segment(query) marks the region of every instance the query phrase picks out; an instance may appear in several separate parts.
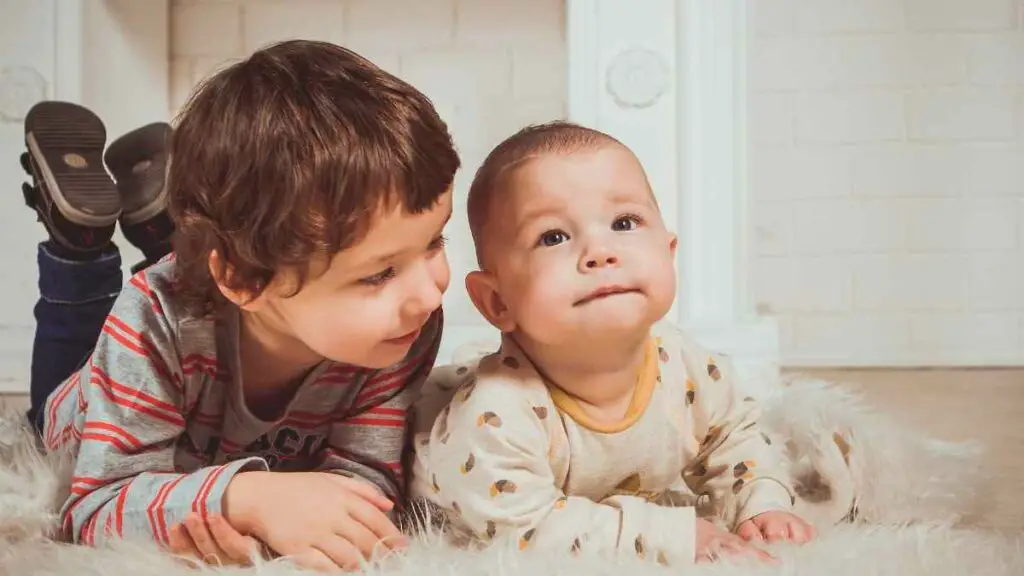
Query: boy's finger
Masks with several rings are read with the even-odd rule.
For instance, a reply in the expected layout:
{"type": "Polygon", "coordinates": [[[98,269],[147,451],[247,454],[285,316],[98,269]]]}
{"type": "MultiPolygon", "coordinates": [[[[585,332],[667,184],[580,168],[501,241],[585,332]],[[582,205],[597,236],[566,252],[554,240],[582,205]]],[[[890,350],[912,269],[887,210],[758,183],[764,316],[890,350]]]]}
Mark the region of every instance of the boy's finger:
{"type": "Polygon", "coordinates": [[[236,530],[220,515],[214,515],[209,518],[208,523],[214,541],[232,562],[246,566],[251,565],[253,556],[258,555],[260,547],[258,541],[253,538],[242,535],[236,530]]]}
{"type": "Polygon", "coordinates": [[[354,501],[350,509],[350,513],[353,519],[357,521],[368,529],[389,548],[398,549],[405,547],[408,543],[407,539],[395,525],[382,511],[365,501],[354,501]]]}
{"type": "Polygon", "coordinates": [[[315,548],[328,557],[333,564],[345,571],[353,571],[359,569],[363,561],[363,556],[356,546],[344,538],[339,536],[333,536],[315,544],[315,548]]]}
{"type": "Polygon", "coordinates": [[[199,558],[200,554],[183,523],[179,523],[170,530],[168,536],[169,550],[175,554],[199,558]]]}
{"type": "Polygon", "coordinates": [[[390,511],[393,507],[393,503],[378,489],[367,481],[351,478],[340,474],[328,473],[332,481],[368,501],[375,506],[385,512],[390,511]]]}
{"type": "Polygon", "coordinates": [[[217,544],[213,538],[205,522],[197,514],[190,514],[185,520],[185,525],[199,553],[199,558],[206,563],[214,565],[219,565],[223,564],[228,560],[228,556],[217,544]]]}
{"type": "Polygon", "coordinates": [[[334,562],[323,552],[315,548],[311,548],[301,553],[286,556],[291,562],[300,567],[314,572],[325,573],[334,573],[338,571],[340,567],[334,562]]]}

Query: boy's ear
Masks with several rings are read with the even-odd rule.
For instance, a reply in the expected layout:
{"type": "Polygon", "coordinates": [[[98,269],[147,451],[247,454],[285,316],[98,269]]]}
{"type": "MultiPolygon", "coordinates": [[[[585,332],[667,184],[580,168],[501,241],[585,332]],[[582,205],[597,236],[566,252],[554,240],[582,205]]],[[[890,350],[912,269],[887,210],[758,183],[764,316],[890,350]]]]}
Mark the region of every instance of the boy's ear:
{"type": "Polygon", "coordinates": [[[226,280],[232,273],[231,267],[222,261],[218,253],[215,249],[209,254],[208,263],[210,273],[222,295],[228,300],[241,309],[251,312],[259,310],[266,300],[258,295],[255,299],[246,291],[232,288],[226,280]]]}
{"type": "Polygon", "coordinates": [[[488,322],[502,332],[513,332],[516,326],[515,322],[497,290],[497,284],[495,278],[490,273],[482,271],[472,271],[467,275],[465,283],[468,294],[477,310],[483,315],[488,322]]]}

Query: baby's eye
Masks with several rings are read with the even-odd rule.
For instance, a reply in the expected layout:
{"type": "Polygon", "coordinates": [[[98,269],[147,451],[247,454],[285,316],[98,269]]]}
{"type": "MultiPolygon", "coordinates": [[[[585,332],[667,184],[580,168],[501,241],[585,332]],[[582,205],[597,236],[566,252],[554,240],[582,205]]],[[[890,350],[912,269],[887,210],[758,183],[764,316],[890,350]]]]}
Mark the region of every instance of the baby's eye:
{"type": "Polygon", "coordinates": [[[546,232],[541,235],[538,241],[538,246],[551,247],[562,243],[568,240],[568,235],[562,231],[558,230],[552,230],[546,232]]]}
{"type": "Polygon", "coordinates": [[[642,222],[642,218],[637,215],[632,214],[628,214],[617,217],[613,222],[612,227],[613,231],[631,231],[636,229],[642,222]]]}

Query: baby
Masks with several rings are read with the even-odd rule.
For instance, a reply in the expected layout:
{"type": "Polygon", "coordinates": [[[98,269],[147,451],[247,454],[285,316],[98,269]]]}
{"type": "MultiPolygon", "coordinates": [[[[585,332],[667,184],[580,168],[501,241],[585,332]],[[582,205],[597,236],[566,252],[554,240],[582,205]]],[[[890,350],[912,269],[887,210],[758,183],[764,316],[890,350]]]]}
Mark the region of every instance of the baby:
{"type": "Polygon", "coordinates": [[[412,494],[442,509],[453,525],[486,542],[513,542],[516,546],[637,555],[675,566],[710,559],[721,553],[747,552],[771,558],[747,542],[755,540],[804,542],[814,537],[813,527],[791,513],[793,493],[770,439],[758,429],[758,404],[737,394],[732,370],[724,358],[707,352],[674,327],[660,321],[674,302],[676,237],[667,230],[641,165],[629,149],[605,133],[560,122],[523,129],[493,150],[476,175],[469,194],[468,211],[480,269],[466,277],[467,290],[477,309],[503,334],[500,350],[472,364],[437,368],[415,408],[412,494]],[[735,536],[704,517],[735,531],[735,536]]]}

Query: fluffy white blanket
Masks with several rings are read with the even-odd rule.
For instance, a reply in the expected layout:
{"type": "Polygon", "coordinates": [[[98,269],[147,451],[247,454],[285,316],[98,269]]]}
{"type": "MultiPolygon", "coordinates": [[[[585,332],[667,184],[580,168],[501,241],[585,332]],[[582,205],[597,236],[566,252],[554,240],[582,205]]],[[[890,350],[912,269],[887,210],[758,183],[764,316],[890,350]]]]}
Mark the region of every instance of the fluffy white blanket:
{"type": "MultiPolygon", "coordinates": [[[[1024,574],[1024,540],[972,527],[988,508],[988,482],[999,480],[982,477],[980,448],[936,442],[865,406],[857,396],[822,381],[797,381],[778,388],[765,397],[765,427],[773,438],[785,439],[794,478],[799,488],[801,512],[819,525],[820,539],[804,547],[776,546],[768,548],[782,560],[776,566],[725,562],[688,569],[691,574],[881,575],[1024,574]],[[842,520],[855,510],[854,521],[842,520]]],[[[104,550],[58,544],[48,539],[55,522],[55,510],[67,489],[60,480],[67,463],[39,454],[17,413],[0,419],[0,575],[70,575],[143,576],[196,574],[196,569],[147,545],[124,543],[104,550]]],[[[669,574],[678,571],[633,559],[616,561],[596,557],[514,552],[493,548],[481,551],[457,550],[435,534],[419,538],[408,552],[384,559],[366,568],[367,574],[392,575],[434,574],[519,575],[539,576],[568,573],[607,574],[669,574]]],[[[199,568],[216,573],[282,576],[301,573],[283,559],[250,568],[199,568]]]]}

